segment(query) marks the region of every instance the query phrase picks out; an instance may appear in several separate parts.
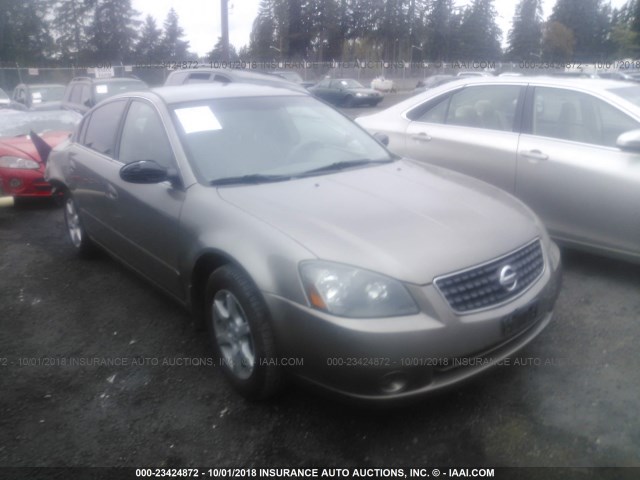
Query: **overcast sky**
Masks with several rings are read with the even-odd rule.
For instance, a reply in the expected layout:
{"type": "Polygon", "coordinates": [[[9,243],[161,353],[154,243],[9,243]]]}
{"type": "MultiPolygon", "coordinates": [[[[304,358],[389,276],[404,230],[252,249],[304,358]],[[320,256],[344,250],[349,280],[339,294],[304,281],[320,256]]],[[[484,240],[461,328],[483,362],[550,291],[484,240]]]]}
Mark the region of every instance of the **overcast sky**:
{"type": "MultiPolygon", "coordinates": [[[[191,49],[200,55],[204,55],[212,49],[220,35],[220,0],[133,0],[133,7],[144,15],[151,14],[161,27],[170,8],[174,8],[179,16],[180,24],[184,30],[191,49]]],[[[253,21],[257,14],[259,0],[229,0],[229,12],[230,42],[238,49],[248,44],[253,21]]],[[[506,38],[514,12],[518,0],[495,0],[495,5],[498,12],[498,23],[503,31],[503,44],[506,38]]],[[[545,18],[551,13],[555,0],[544,0],[544,12],[545,18]]],[[[612,7],[619,7],[625,4],[627,0],[611,0],[612,7]]],[[[469,0],[457,0],[456,5],[461,6],[468,4],[469,0]]]]}

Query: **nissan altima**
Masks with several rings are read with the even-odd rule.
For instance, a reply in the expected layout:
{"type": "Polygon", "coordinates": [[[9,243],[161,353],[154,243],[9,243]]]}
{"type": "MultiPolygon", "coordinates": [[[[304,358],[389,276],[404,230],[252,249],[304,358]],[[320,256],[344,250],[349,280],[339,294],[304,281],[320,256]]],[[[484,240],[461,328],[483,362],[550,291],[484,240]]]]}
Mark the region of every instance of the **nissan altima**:
{"type": "Polygon", "coordinates": [[[386,110],[357,120],[367,131],[387,136],[389,149],[398,154],[465,173],[495,185],[519,197],[541,217],[553,238],[571,246],[633,261],[640,262],[640,90],[639,84],[609,80],[532,77],[493,78],[456,81],[413,97],[386,110]]]}
{"type": "Polygon", "coordinates": [[[560,283],[560,252],[532,211],[505,192],[469,177],[396,157],[362,129],[334,109],[302,92],[263,86],[202,84],[123,94],[104,101],[87,114],[70,140],[53,151],[47,165],[47,179],[66,195],[64,212],[71,245],[83,256],[100,247],[179,301],[203,321],[211,335],[214,357],[233,386],[244,396],[260,400],[276,394],[284,378],[295,376],[336,393],[361,401],[384,402],[412,398],[455,384],[484,371],[525,346],[549,324],[560,283]]]}

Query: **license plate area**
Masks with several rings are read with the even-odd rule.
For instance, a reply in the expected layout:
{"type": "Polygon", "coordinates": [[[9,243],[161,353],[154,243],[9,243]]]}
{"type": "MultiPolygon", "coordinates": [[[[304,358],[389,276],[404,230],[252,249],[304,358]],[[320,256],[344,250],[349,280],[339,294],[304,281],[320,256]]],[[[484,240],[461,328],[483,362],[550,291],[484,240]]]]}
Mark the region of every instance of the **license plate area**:
{"type": "Polygon", "coordinates": [[[513,312],[509,315],[503,318],[501,322],[501,325],[503,336],[510,337],[524,330],[534,324],[538,317],[538,312],[539,310],[537,301],[532,303],[513,312]]]}

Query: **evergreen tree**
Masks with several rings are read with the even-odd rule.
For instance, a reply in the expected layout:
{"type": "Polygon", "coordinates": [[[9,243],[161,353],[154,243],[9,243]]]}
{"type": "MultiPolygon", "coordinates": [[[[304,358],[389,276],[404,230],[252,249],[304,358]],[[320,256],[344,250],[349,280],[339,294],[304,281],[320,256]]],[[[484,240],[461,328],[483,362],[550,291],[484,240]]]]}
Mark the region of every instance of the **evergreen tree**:
{"type": "Polygon", "coordinates": [[[444,61],[450,59],[452,39],[455,32],[451,30],[454,28],[453,10],[453,0],[434,0],[427,17],[426,50],[427,58],[432,61],[444,61]]]}
{"type": "Polygon", "coordinates": [[[161,31],[157,26],[155,19],[151,15],[147,15],[142,28],[139,40],[136,46],[136,56],[139,61],[149,63],[159,62],[162,61],[161,48],[161,31]]]}
{"type": "Polygon", "coordinates": [[[601,59],[609,53],[610,45],[608,41],[610,25],[609,17],[610,9],[607,4],[603,7],[601,0],[557,0],[550,21],[560,23],[572,31],[575,41],[575,46],[572,59],[579,61],[592,61],[601,59]]]}
{"type": "Polygon", "coordinates": [[[542,0],[521,0],[516,9],[508,39],[509,44],[506,57],[511,60],[540,60],[542,41],[542,0]]]}
{"type": "Polygon", "coordinates": [[[635,30],[640,27],[640,21],[636,26],[636,17],[638,6],[638,0],[630,0],[619,9],[614,10],[612,14],[611,25],[611,40],[614,46],[614,53],[617,58],[623,58],[636,57],[640,52],[640,30],[635,30]]]}
{"type": "Polygon", "coordinates": [[[134,18],[140,14],[131,7],[131,0],[97,0],[93,21],[88,30],[90,37],[90,44],[92,48],[92,60],[98,63],[103,62],[128,62],[133,58],[138,26],[141,22],[134,18]]]}
{"type": "Polygon", "coordinates": [[[96,8],[96,0],[59,0],[53,5],[56,13],[51,22],[52,27],[56,37],[56,46],[58,55],[64,60],[68,60],[83,63],[89,59],[90,40],[87,34],[87,30],[93,17],[95,6],[96,8]]]}
{"type": "Polygon", "coordinates": [[[53,42],[49,30],[49,25],[45,19],[48,11],[47,2],[40,0],[15,1],[11,0],[0,0],[0,61],[9,63],[12,67],[16,64],[32,64],[45,61],[52,53],[53,42]]]}
{"type": "Polygon", "coordinates": [[[274,48],[278,48],[276,45],[276,27],[274,6],[272,0],[261,0],[257,17],[255,18],[250,36],[250,42],[249,49],[254,59],[260,61],[264,61],[274,57],[277,52],[274,48]]]}
{"type": "Polygon", "coordinates": [[[160,51],[163,61],[172,61],[181,62],[192,57],[189,53],[189,42],[184,40],[184,31],[179,24],[179,17],[173,8],[171,8],[164,22],[164,28],[160,44],[160,51]]]}
{"type": "MultiPolygon", "coordinates": [[[[222,37],[218,37],[218,40],[215,45],[213,49],[207,55],[207,59],[211,62],[222,62],[228,60],[224,58],[223,52],[222,37]]],[[[238,53],[236,51],[235,47],[231,44],[229,44],[229,61],[235,61],[239,59],[238,53]]]]}
{"type": "Polygon", "coordinates": [[[474,0],[464,13],[459,33],[460,45],[458,53],[458,57],[463,60],[478,61],[489,61],[501,58],[502,54],[500,43],[501,31],[497,25],[495,20],[497,16],[492,0],[474,0]]]}

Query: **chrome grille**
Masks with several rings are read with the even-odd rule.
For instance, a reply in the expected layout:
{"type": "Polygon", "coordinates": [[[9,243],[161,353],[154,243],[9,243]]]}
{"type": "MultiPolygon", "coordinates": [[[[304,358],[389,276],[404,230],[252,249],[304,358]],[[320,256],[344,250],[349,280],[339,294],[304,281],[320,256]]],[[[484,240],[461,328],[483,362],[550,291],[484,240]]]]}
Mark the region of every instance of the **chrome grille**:
{"type": "Polygon", "coordinates": [[[544,261],[540,241],[537,239],[531,243],[511,253],[492,261],[463,271],[450,274],[436,278],[434,282],[436,287],[456,312],[465,313],[492,307],[506,302],[522,293],[532,285],[541,275],[544,269],[544,261]]]}

